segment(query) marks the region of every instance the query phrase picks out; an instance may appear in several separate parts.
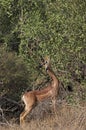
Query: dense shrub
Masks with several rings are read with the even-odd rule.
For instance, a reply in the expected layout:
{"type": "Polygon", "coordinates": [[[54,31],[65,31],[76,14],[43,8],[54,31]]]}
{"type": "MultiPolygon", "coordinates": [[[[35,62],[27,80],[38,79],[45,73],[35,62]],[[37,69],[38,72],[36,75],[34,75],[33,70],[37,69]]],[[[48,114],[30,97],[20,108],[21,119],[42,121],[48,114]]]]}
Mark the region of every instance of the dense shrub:
{"type": "MultiPolygon", "coordinates": [[[[5,42],[9,50],[13,51],[17,51],[17,53],[23,57],[28,67],[29,75],[29,79],[31,83],[35,86],[35,82],[36,84],[35,79],[39,79],[43,77],[40,72],[38,68],[37,68],[39,60],[41,56],[49,55],[51,58],[52,66],[55,72],[55,73],[63,83],[66,89],[70,84],[75,88],[73,89],[78,89],[81,91],[77,86],[76,83],[77,82],[82,89],[85,88],[86,84],[85,82],[86,78],[86,44],[86,8],[86,1],[84,0],[70,0],[72,1],[64,0],[37,0],[25,0],[27,1],[21,0],[18,1],[14,0],[4,0],[0,2],[0,20],[1,18],[0,25],[0,41],[4,43],[5,42]]],[[[16,56],[16,54],[4,52],[6,53],[3,54],[10,58],[1,58],[7,60],[3,60],[6,61],[6,66],[4,70],[1,68],[1,72],[4,71],[7,73],[7,77],[3,75],[5,75],[5,73],[1,75],[1,80],[3,79],[4,83],[9,86],[13,84],[20,84],[18,88],[16,90],[22,86],[24,87],[23,84],[24,80],[26,82],[27,76],[25,75],[24,74],[22,69],[17,69],[17,71],[15,71],[15,67],[17,66],[21,66],[22,61],[20,57],[16,56]],[[16,65],[13,60],[10,60],[10,65],[9,62],[7,59],[12,59],[12,57],[15,57],[16,65]],[[7,68],[12,68],[13,66],[13,69],[8,70],[5,70],[7,68]],[[21,85],[21,78],[22,80],[25,78],[21,85]],[[22,74],[20,75],[21,70],[22,70],[22,74]],[[12,73],[14,72],[19,72],[17,73],[12,73]],[[16,81],[16,83],[13,82],[16,81]],[[5,79],[3,78],[6,77],[5,79]]],[[[71,95],[70,98],[75,96],[71,95]]]]}
{"type": "Polygon", "coordinates": [[[28,70],[26,65],[22,58],[19,56],[16,55],[18,54],[11,52],[7,52],[5,47],[0,47],[0,95],[6,95],[10,97],[11,95],[12,97],[13,98],[18,99],[18,98],[22,92],[24,88],[24,91],[29,85],[29,79],[28,70]]]}

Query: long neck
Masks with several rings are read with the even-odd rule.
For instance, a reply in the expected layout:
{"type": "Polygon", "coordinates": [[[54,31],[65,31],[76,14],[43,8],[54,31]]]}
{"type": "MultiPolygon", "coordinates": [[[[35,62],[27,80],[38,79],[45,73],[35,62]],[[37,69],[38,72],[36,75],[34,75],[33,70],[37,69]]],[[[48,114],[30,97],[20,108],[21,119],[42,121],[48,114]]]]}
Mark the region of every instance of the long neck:
{"type": "Polygon", "coordinates": [[[56,76],[53,71],[52,71],[50,67],[47,69],[47,72],[52,79],[54,84],[58,84],[59,81],[58,80],[56,76]]]}

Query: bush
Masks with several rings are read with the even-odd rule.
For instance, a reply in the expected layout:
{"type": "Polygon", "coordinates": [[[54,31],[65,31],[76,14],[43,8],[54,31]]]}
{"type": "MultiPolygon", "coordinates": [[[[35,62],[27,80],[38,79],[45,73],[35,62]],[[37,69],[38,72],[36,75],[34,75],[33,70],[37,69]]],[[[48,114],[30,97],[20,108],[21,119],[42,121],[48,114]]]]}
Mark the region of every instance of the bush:
{"type": "Polygon", "coordinates": [[[28,86],[29,81],[28,79],[29,75],[28,74],[28,70],[26,65],[23,59],[19,56],[17,56],[17,54],[12,52],[8,52],[6,51],[6,47],[2,46],[0,48],[0,93],[1,97],[3,95],[7,95],[5,96],[13,98],[18,99],[22,91],[26,89],[28,86]]]}

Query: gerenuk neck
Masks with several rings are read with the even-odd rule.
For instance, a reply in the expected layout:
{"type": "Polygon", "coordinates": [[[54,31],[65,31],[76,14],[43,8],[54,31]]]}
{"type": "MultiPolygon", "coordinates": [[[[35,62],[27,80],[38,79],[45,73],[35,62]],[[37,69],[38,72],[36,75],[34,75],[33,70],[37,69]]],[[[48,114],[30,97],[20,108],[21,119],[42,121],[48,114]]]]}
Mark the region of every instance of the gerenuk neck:
{"type": "Polygon", "coordinates": [[[54,73],[51,68],[47,68],[47,72],[51,78],[53,83],[54,87],[58,86],[59,82],[59,81],[54,73]]]}

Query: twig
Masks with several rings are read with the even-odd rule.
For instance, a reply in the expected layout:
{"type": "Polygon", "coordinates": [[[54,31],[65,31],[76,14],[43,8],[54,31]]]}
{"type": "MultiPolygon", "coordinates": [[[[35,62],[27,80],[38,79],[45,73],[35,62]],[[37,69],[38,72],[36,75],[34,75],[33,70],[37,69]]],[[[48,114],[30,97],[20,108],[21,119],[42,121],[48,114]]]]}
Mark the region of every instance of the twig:
{"type": "Polygon", "coordinates": [[[2,115],[3,120],[7,123],[4,124],[8,124],[6,125],[11,126],[4,116],[3,110],[0,106],[0,110],[2,115]]]}
{"type": "Polygon", "coordinates": [[[4,97],[0,97],[2,99],[6,99],[8,101],[18,105],[19,106],[20,106],[22,105],[17,102],[11,99],[4,97]]]}

